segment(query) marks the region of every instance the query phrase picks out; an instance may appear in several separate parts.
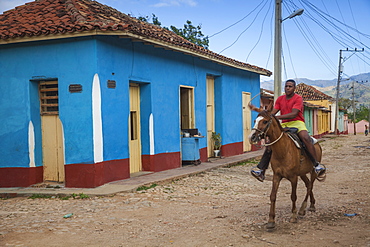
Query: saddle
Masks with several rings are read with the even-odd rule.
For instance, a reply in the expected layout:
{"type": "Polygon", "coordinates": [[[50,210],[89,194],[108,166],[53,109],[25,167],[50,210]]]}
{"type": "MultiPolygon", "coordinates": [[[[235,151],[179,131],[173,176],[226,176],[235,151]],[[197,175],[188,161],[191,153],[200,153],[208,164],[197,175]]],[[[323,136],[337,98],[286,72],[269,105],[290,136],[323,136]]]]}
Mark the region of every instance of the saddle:
{"type": "MultiPolygon", "coordinates": [[[[305,145],[304,144],[301,140],[298,135],[298,128],[284,128],[284,130],[292,140],[297,147],[297,148],[301,149],[305,149],[305,145]]],[[[311,140],[313,144],[317,143],[318,142],[316,138],[311,137],[311,140]]]]}

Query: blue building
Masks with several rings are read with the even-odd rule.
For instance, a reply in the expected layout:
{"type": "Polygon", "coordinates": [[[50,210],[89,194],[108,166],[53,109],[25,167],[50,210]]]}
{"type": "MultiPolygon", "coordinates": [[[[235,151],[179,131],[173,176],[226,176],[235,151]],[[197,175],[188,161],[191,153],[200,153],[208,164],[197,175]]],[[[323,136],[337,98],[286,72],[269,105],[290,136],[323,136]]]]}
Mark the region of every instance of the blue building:
{"type": "MultiPolygon", "coordinates": [[[[200,160],[204,162],[213,155],[211,133],[216,132],[222,135],[222,156],[237,155],[249,150],[247,136],[256,113],[251,113],[246,106],[250,99],[260,91],[260,75],[271,76],[271,71],[225,57],[191,43],[170,31],[138,20],[109,7],[90,0],[38,0],[0,14],[0,187],[23,187],[46,181],[64,182],[66,187],[95,187],[111,181],[129,178],[134,173],[142,171],[154,172],[181,167],[182,163],[182,140],[185,132],[189,131],[204,137],[195,138],[199,146],[200,160]]],[[[259,98],[252,102],[259,106],[259,98]]]]}

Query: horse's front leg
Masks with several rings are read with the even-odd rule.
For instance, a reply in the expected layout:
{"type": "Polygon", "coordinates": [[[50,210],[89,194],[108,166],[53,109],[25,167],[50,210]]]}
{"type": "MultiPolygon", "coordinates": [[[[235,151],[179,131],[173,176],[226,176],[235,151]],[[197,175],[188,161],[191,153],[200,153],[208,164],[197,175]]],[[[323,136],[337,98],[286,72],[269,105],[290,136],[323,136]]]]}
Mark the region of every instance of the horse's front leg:
{"type": "Polygon", "coordinates": [[[269,219],[266,228],[268,229],[266,230],[271,230],[275,228],[275,215],[276,215],[275,211],[277,194],[278,188],[282,177],[275,174],[273,176],[273,183],[271,192],[270,197],[270,202],[271,202],[270,206],[269,219]]]}
{"type": "Polygon", "coordinates": [[[297,186],[298,176],[294,176],[294,177],[290,179],[292,189],[291,193],[292,209],[292,217],[290,221],[292,223],[297,223],[297,210],[296,206],[297,194],[297,186]]]}

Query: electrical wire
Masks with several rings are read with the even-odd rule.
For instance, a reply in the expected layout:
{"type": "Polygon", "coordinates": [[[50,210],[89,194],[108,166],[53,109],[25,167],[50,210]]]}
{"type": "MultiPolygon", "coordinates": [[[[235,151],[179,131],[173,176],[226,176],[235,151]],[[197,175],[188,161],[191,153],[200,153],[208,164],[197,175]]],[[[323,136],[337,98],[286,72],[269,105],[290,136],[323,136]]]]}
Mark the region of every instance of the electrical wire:
{"type": "Polygon", "coordinates": [[[260,42],[263,31],[264,24],[267,16],[270,11],[271,7],[271,4],[270,4],[268,9],[264,17],[262,22],[261,27],[260,33],[258,39],[255,44],[252,48],[248,54],[246,59],[245,61],[247,62],[250,55],[258,44],[260,42]]]}
{"type": "Polygon", "coordinates": [[[347,28],[355,32],[360,38],[360,34],[366,38],[370,36],[360,32],[356,29],[351,27],[345,23],[341,22],[325,13],[320,10],[315,6],[306,0],[299,0],[302,4],[307,6],[307,10],[308,9],[313,11],[311,12],[316,14],[328,24],[328,27],[323,24],[308,11],[305,12],[307,17],[308,17],[313,21],[319,25],[325,31],[338,43],[344,46],[344,47],[348,47],[362,45],[367,48],[367,50],[362,54],[367,58],[365,54],[370,52],[366,51],[370,49],[370,48],[360,40],[354,37],[350,34],[337,25],[336,22],[347,28]],[[330,26],[339,33],[339,35],[335,34],[336,33],[329,29],[330,26]]]}
{"type": "MultiPolygon", "coordinates": [[[[331,73],[335,75],[336,74],[333,69],[334,66],[333,63],[322,47],[321,48],[320,42],[318,42],[315,36],[307,24],[304,18],[299,18],[299,22],[297,18],[293,20],[302,34],[302,35],[316,55],[328,69],[331,73]],[[305,32],[305,28],[309,32],[307,33],[305,32]],[[299,23],[302,22],[302,25],[299,23]]],[[[295,9],[298,6],[294,6],[295,9]]]]}
{"type": "Polygon", "coordinates": [[[225,28],[207,37],[210,38],[211,38],[223,32],[239,23],[245,19],[257,9],[264,1],[261,1],[260,4],[245,16],[241,19],[232,24],[225,28]]]}
{"type": "Polygon", "coordinates": [[[272,26],[273,20],[274,15],[271,15],[270,24],[270,34],[271,34],[270,38],[271,36],[270,41],[270,46],[268,56],[266,63],[266,66],[265,66],[267,69],[269,61],[272,53],[273,41],[272,36],[273,38],[273,30],[272,26]]]}
{"type": "MultiPolygon", "coordinates": [[[[303,36],[309,44],[317,56],[328,69],[330,71],[335,75],[335,72],[333,72],[332,67],[333,67],[333,63],[328,56],[325,51],[317,40],[315,36],[307,24],[304,18],[299,18],[299,22],[297,18],[293,20],[302,34],[303,36]],[[304,27],[301,26],[300,22],[302,22],[302,23],[304,27]],[[308,32],[308,35],[305,31],[305,28],[308,32]]],[[[295,8],[298,6],[294,6],[295,8]]]]}
{"type": "MultiPolygon", "coordinates": [[[[357,26],[356,20],[355,20],[352,9],[351,2],[350,0],[347,0],[349,7],[351,15],[355,28],[358,29],[357,26]]],[[[357,64],[359,68],[360,66],[359,61],[357,59],[357,64]]],[[[361,42],[361,38],[359,34],[356,35],[358,35],[358,38],[361,42]]]]}
{"type": "MultiPolygon", "coordinates": [[[[285,40],[288,51],[288,53],[292,69],[296,79],[297,78],[298,78],[295,70],[294,65],[291,54],[288,40],[286,36],[285,30],[283,27],[284,40],[285,40]]],[[[286,78],[288,78],[286,71],[286,70],[285,68],[286,78]]]]}
{"type": "Polygon", "coordinates": [[[248,27],[241,32],[233,43],[225,48],[218,53],[220,54],[226,50],[234,45],[239,39],[242,35],[243,34],[253,25],[256,19],[265,6],[267,2],[268,1],[263,1],[265,2],[264,4],[261,8],[257,13],[255,17],[248,27]]]}

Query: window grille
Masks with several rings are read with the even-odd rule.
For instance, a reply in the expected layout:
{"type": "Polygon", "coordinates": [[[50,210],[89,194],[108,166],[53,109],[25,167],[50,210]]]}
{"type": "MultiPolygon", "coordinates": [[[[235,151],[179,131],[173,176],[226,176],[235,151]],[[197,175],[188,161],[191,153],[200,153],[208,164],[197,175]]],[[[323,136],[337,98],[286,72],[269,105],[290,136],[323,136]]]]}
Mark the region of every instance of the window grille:
{"type": "Polygon", "coordinates": [[[40,105],[41,115],[55,115],[59,114],[58,99],[58,82],[56,81],[43,81],[39,83],[40,101],[40,105]]]}

